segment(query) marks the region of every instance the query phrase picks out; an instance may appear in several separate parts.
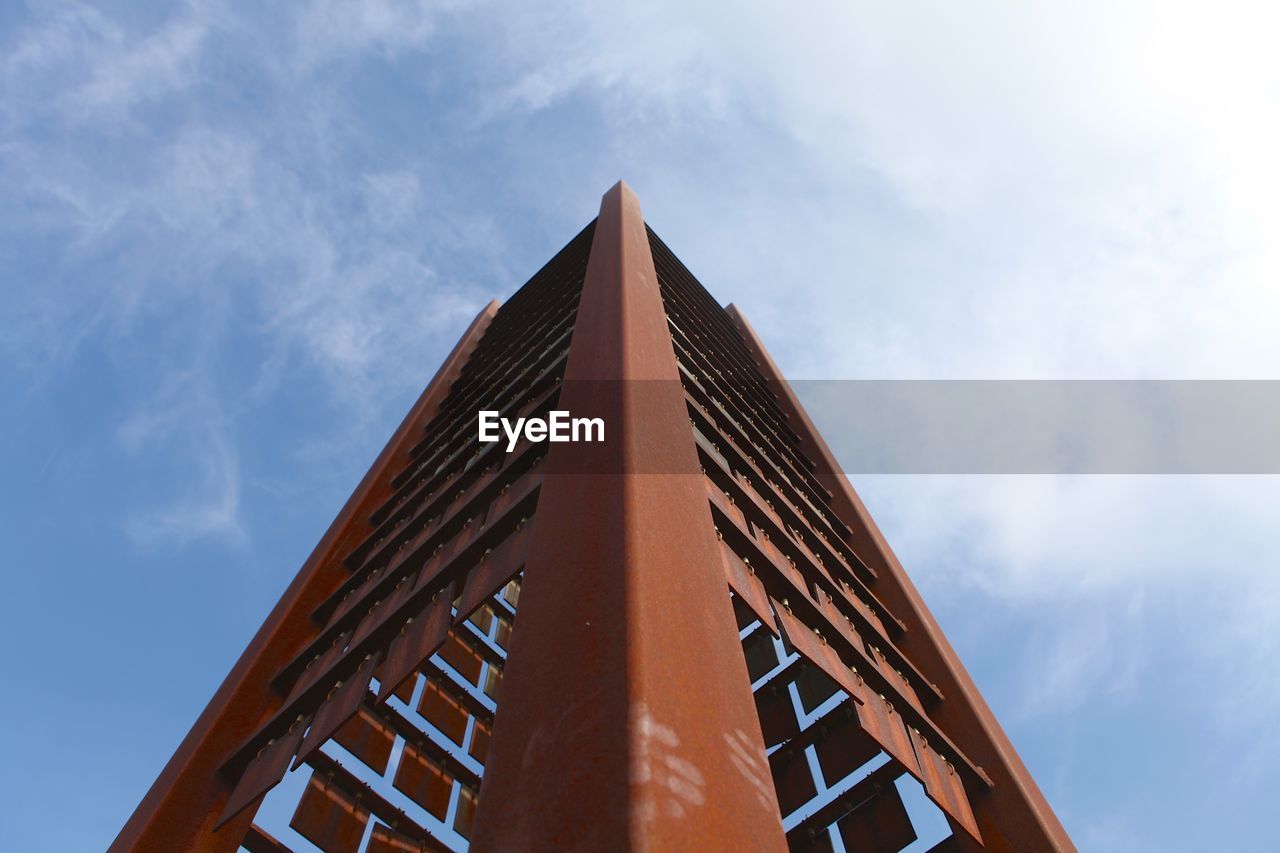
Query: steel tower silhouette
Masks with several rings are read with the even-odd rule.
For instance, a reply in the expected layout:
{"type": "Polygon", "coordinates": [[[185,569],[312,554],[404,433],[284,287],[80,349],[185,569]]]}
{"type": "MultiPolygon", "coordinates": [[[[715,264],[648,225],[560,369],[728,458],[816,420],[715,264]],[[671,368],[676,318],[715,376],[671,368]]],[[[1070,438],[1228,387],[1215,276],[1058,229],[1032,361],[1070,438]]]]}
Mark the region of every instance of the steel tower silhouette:
{"type": "Polygon", "coordinates": [[[620,182],[604,196],[598,216],[505,304],[491,303],[476,317],[352,495],[119,835],[112,850],[166,851],[663,850],[899,850],[924,843],[920,826],[933,826],[935,851],[1038,851],[1075,849],[867,511],[741,311],[720,307],[644,222],[634,193],[620,182]],[[479,442],[476,424],[480,409],[529,418],[557,410],[602,418],[604,442],[479,442]]]}

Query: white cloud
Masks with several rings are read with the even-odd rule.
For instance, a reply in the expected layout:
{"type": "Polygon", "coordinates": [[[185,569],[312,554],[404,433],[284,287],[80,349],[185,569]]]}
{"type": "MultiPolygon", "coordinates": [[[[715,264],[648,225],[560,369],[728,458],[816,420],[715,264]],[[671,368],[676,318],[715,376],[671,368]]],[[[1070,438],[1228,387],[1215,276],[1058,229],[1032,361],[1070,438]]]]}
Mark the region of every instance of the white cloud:
{"type": "Polygon", "coordinates": [[[248,529],[242,513],[242,495],[239,453],[230,437],[233,427],[217,396],[212,393],[203,364],[191,369],[167,373],[156,393],[116,427],[116,441],[142,471],[166,450],[176,453],[179,461],[173,468],[180,474],[175,484],[159,484],[154,490],[162,497],[149,499],[147,506],[129,511],[122,525],[126,535],[143,548],[181,547],[208,539],[234,548],[249,545],[248,529]]]}
{"type": "Polygon", "coordinates": [[[194,80],[200,50],[209,31],[210,21],[200,5],[188,4],[182,16],[164,25],[156,32],[139,39],[130,38],[114,28],[109,30],[105,45],[93,54],[88,81],[72,97],[71,106],[89,112],[100,110],[118,112],[143,101],[153,99],[189,87],[194,80]]]}
{"type": "Polygon", "coordinates": [[[197,470],[193,478],[193,488],[175,500],[131,513],[124,523],[124,530],[134,542],[146,548],[185,546],[208,538],[225,545],[241,548],[250,542],[241,512],[241,481],[238,455],[218,431],[211,430],[199,437],[189,455],[196,462],[197,470]]]}
{"type": "Polygon", "coordinates": [[[215,21],[202,2],[187,2],[178,7],[175,16],[148,33],[131,32],[90,4],[70,3],[61,6],[22,32],[19,42],[0,64],[0,76],[6,89],[5,112],[10,124],[23,124],[53,112],[76,124],[112,123],[129,119],[131,108],[187,89],[197,82],[202,50],[215,21]]]}
{"type": "Polygon", "coordinates": [[[1267,755],[1280,747],[1280,733],[1270,721],[1280,708],[1280,688],[1270,673],[1280,622],[1280,581],[1272,532],[1280,526],[1275,477],[874,477],[854,478],[904,565],[937,609],[964,602],[992,613],[1018,614],[1031,628],[1018,649],[1024,661],[1008,694],[1023,697],[1020,712],[1026,719],[1069,718],[1085,703],[1128,704],[1172,686],[1195,686],[1207,698],[1205,735],[1237,744],[1245,731],[1267,755]]]}
{"type": "MultiPolygon", "coordinates": [[[[246,127],[232,100],[222,109],[212,102],[236,91],[219,89],[229,46],[211,41],[250,25],[225,12],[216,20],[201,4],[189,3],[165,20],[139,27],[82,4],[32,19],[0,66],[5,91],[0,187],[16,204],[6,215],[6,228],[60,241],[61,256],[12,282],[18,307],[2,319],[3,346],[34,385],[53,382],[88,341],[113,355],[137,389],[118,435],[121,449],[177,458],[186,491],[129,515],[123,527],[140,545],[184,544],[210,536],[232,545],[247,542],[235,420],[281,387],[318,376],[332,416],[324,462],[336,458],[384,414],[392,392],[424,381],[438,356],[489,295],[439,269],[441,256],[483,243],[492,235],[488,220],[447,204],[443,183],[426,185],[421,162],[352,172],[334,99],[312,96],[317,87],[304,63],[247,59],[261,98],[280,103],[246,127]],[[247,380],[228,385],[217,376],[227,351],[247,347],[262,351],[261,365],[247,380]],[[197,389],[200,405],[184,403],[176,389],[197,389]]],[[[363,10],[317,4],[308,33],[346,31],[343,50],[423,43],[432,33],[427,6],[385,3],[363,10]]],[[[313,49],[316,43],[294,45],[274,39],[285,51],[313,49]]],[[[298,454],[314,454],[320,447],[302,442],[298,454]]]]}
{"type": "Polygon", "coordinates": [[[664,4],[619,13],[589,4],[562,4],[555,15],[515,14],[507,25],[503,55],[516,81],[497,102],[537,110],[588,94],[613,123],[613,139],[602,153],[641,172],[650,191],[704,258],[701,273],[737,300],[793,315],[761,318],[760,326],[806,345],[782,348],[786,363],[831,375],[1036,376],[1267,376],[1280,368],[1280,350],[1265,319],[1280,309],[1280,252],[1268,238],[1280,218],[1280,173],[1270,152],[1280,146],[1279,64],[1258,33],[1269,31],[1269,14],[1254,4],[1161,6],[1158,13],[1134,4],[1078,4],[1056,9],[996,4],[816,4],[803,15],[781,15],[768,5],[664,4]],[[834,312],[850,320],[801,328],[802,317],[834,312]],[[687,148],[667,157],[673,129],[687,148]],[[708,129],[716,144],[702,149],[697,129],[708,129]],[[725,175],[715,167],[727,156],[736,170],[725,175]]]}
{"type": "Polygon", "coordinates": [[[455,0],[451,2],[428,2],[424,0],[367,0],[355,3],[338,0],[313,0],[297,15],[297,34],[304,62],[315,62],[337,57],[358,58],[362,52],[372,52],[393,58],[401,52],[421,49],[435,35],[441,18],[459,5],[455,0]]]}

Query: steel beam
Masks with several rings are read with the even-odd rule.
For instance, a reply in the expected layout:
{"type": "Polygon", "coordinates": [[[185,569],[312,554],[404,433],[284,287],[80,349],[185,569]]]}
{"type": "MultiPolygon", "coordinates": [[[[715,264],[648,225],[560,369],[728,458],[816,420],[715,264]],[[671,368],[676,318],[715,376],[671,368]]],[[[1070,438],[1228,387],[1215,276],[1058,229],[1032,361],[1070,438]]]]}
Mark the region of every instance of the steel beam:
{"type": "Polygon", "coordinates": [[[641,209],[631,189],[620,183],[603,196],[558,408],[606,420],[605,442],[551,445],[473,834],[473,850],[785,850],[785,841],[681,386],[641,209]]]}

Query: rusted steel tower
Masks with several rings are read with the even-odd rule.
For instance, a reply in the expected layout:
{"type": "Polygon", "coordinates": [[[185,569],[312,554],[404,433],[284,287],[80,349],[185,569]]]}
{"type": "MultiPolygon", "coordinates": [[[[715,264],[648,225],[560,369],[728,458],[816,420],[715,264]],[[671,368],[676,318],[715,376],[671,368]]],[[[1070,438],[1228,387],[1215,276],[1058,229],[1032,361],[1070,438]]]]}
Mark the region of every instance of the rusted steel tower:
{"type": "Polygon", "coordinates": [[[621,182],[605,195],[598,218],[502,306],[492,303],[473,321],[116,839],[112,850],[284,851],[547,850],[898,850],[925,842],[920,826],[933,826],[934,851],[1038,851],[1075,849],[901,567],[743,315],[718,305],[645,224],[633,193],[621,182]],[[481,443],[476,430],[478,410],[531,418],[557,410],[604,420],[605,441],[481,443]]]}

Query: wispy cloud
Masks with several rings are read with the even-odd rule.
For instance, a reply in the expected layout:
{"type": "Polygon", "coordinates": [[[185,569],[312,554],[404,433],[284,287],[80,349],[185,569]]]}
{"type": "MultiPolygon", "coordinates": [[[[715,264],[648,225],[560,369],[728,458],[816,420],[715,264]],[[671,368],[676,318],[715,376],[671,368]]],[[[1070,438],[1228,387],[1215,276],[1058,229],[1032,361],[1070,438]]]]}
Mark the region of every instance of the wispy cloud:
{"type": "Polygon", "coordinates": [[[334,420],[327,453],[364,440],[364,429],[382,415],[390,390],[421,382],[438,352],[483,302],[481,291],[446,268],[456,252],[473,253],[494,235],[482,216],[442,203],[452,191],[437,171],[414,160],[365,165],[340,126],[340,111],[327,96],[314,97],[316,82],[302,58],[421,45],[434,32],[428,7],[386,3],[367,8],[318,3],[301,11],[277,45],[300,62],[239,55],[229,36],[250,24],[225,10],[215,17],[204,4],[188,3],[152,27],[129,23],[83,4],[35,17],[17,36],[2,69],[6,92],[0,185],[15,204],[2,215],[7,232],[62,244],[60,255],[13,282],[19,307],[2,320],[4,347],[34,385],[52,381],[89,347],[103,347],[151,386],[123,411],[125,445],[142,424],[167,424],[151,435],[149,450],[192,454],[190,495],[174,497],[169,508],[132,517],[127,526],[135,541],[154,544],[216,534],[231,543],[244,540],[236,430],[206,425],[210,406],[229,422],[301,375],[318,378],[334,420]],[[259,365],[249,383],[230,386],[218,378],[230,346],[254,352],[259,365]],[[230,58],[251,68],[262,104],[236,104],[245,93],[224,75],[230,58]],[[200,387],[205,405],[173,407],[163,400],[179,381],[200,387]],[[135,349],[144,336],[151,351],[135,349]]]}
{"type": "Polygon", "coordinates": [[[189,473],[193,487],[174,499],[131,511],[123,521],[123,528],[133,541],[144,548],[179,547],[206,540],[234,547],[245,547],[251,542],[241,507],[241,476],[239,459],[234,449],[219,431],[211,429],[195,436],[186,451],[195,462],[195,471],[189,473]]]}
{"type": "Polygon", "coordinates": [[[942,607],[982,605],[1028,625],[1019,653],[1023,659],[1012,694],[1023,697],[1021,712],[1031,718],[1061,719],[1088,702],[1113,707],[1137,701],[1194,674],[1206,694],[1218,697],[1204,733],[1235,743],[1242,736],[1241,718],[1271,717],[1280,707],[1280,681],[1265,674],[1280,618],[1280,585],[1270,533],[1280,522],[1275,500],[1276,477],[921,477],[861,477],[862,489],[906,567],[942,607]]]}
{"type": "Polygon", "coordinates": [[[343,2],[339,0],[313,0],[301,9],[295,20],[301,59],[305,62],[316,62],[334,59],[360,59],[366,52],[391,59],[401,52],[422,49],[437,32],[440,19],[464,5],[454,0],[447,2],[427,2],[423,0],[369,0],[359,3],[343,2]]]}
{"type": "Polygon", "coordinates": [[[164,373],[156,390],[116,427],[115,440],[143,477],[157,457],[170,455],[177,458],[171,469],[176,473],[175,483],[156,483],[138,506],[128,508],[120,524],[132,541],[143,548],[181,547],[205,540],[240,549],[250,544],[249,530],[243,517],[240,460],[232,435],[235,426],[208,384],[208,372],[199,358],[194,367],[164,373]]]}

